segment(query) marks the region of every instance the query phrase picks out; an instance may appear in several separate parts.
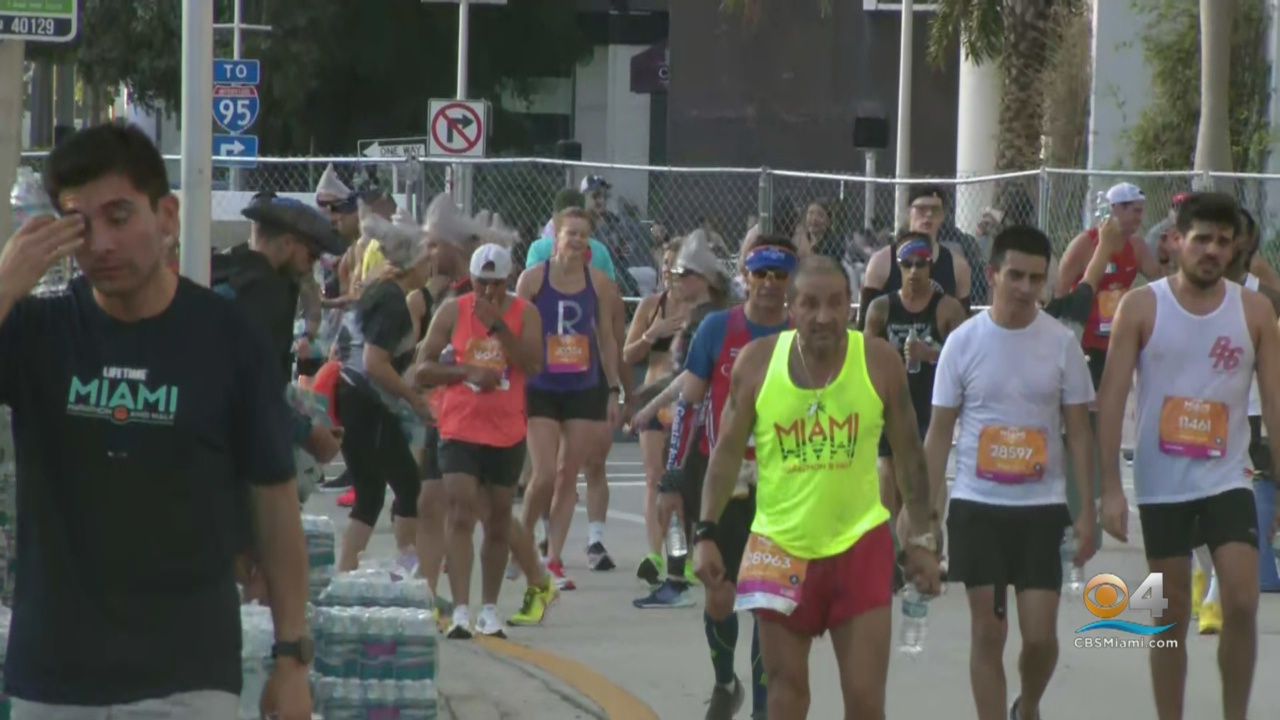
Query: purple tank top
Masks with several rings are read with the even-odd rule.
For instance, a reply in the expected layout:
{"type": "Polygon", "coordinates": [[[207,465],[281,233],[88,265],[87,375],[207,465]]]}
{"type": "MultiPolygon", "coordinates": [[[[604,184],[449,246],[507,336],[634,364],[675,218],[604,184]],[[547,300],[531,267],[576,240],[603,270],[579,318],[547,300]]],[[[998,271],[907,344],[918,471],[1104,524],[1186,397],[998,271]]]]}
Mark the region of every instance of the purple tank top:
{"type": "Polygon", "coordinates": [[[583,290],[573,294],[565,294],[555,289],[551,282],[550,260],[543,263],[544,275],[542,286],[533,299],[541,319],[544,337],[544,366],[542,372],[528,380],[528,386],[542,391],[559,392],[581,391],[597,386],[601,381],[596,329],[597,298],[592,282],[589,268],[585,269],[586,283],[583,290]]]}

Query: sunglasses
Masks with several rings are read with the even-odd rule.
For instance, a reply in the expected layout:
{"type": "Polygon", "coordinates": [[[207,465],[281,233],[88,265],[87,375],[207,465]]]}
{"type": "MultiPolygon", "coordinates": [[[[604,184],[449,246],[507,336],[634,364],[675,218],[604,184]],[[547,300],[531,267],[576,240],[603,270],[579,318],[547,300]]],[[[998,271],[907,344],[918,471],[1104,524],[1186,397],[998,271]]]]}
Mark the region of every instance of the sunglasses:
{"type": "Polygon", "coordinates": [[[911,211],[919,215],[924,216],[940,215],[943,213],[943,209],[942,205],[936,204],[911,205],[911,211]]]}
{"type": "Polygon", "coordinates": [[[499,287],[505,287],[508,282],[504,279],[491,279],[473,278],[473,285],[479,288],[488,289],[499,287]]]}
{"type": "Polygon", "coordinates": [[[932,261],[926,260],[904,260],[899,262],[900,267],[905,270],[918,269],[924,269],[930,267],[932,261]]]}
{"type": "Polygon", "coordinates": [[[341,214],[347,214],[355,211],[357,206],[356,202],[352,200],[345,200],[328,201],[319,203],[319,207],[332,213],[341,214]]]}
{"type": "Polygon", "coordinates": [[[751,276],[757,280],[763,280],[771,278],[778,282],[784,282],[789,279],[790,273],[785,270],[774,268],[763,268],[751,271],[751,276]]]}

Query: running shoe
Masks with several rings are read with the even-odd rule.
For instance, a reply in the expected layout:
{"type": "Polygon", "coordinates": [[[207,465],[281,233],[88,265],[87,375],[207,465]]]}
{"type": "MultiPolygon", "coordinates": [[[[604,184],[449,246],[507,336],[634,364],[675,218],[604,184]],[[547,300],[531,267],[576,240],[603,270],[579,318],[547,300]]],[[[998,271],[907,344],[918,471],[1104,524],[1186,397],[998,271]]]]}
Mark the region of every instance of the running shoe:
{"type": "Polygon", "coordinates": [[[459,606],[454,609],[450,623],[445,633],[447,638],[452,639],[470,639],[474,636],[469,616],[468,608],[465,606],[459,606]]]}
{"type": "Polygon", "coordinates": [[[344,471],[341,475],[324,481],[319,486],[319,491],[323,493],[340,492],[348,489],[352,487],[351,477],[349,471],[344,471]]]}
{"type": "Polygon", "coordinates": [[[508,564],[505,573],[505,578],[512,581],[516,580],[521,576],[522,572],[513,559],[508,564]]]}
{"type": "Polygon", "coordinates": [[[696,604],[688,585],[667,578],[654,590],[647,596],[633,601],[633,606],[639,609],[670,609],[691,607],[696,604]]]}
{"type": "Polygon", "coordinates": [[[701,580],[697,575],[693,567],[693,563],[690,561],[686,561],[684,572],[685,580],[692,585],[699,586],[703,585],[702,584],[701,580]]]}
{"type": "Polygon", "coordinates": [[[526,588],[521,608],[518,612],[509,618],[508,624],[512,626],[529,626],[541,624],[545,618],[547,610],[555,603],[559,596],[559,591],[549,575],[544,586],[530,585],[526,588]]]}
{"type": "Polygon", "coordinates": [[[587,549],[588,566],[591,571],[609,571],[615,569],[616,565],[601,542],[596,542],[589,545],[587,549]]]}
{"type": "Polygon", "coordinates": [[[475,624],[474,630],[478,635],[503,639],[507,638],[503,626],[496,613],[496,609],[491,606],[485,606],[482,610],[475,624]]]}
{"type": "Polygon", "coordinates": [[[1021,698],[1020,696],[1014,700],[1014,701],[1010,708],[1009,716],[1009,720],[1023,720],[1020,709],[1021,698]]]}
{"type": "Polygon", "coordinates": [[[336,504],[340,507],[352,507],[355,502],[355,493],[354,488],[350,488],[336,499],[336,504]]]}
{"type": "Polygon", "coordinates": [[[546,568],[549,574],[553,577],[555,584],[560,591],[571,591],[576,589],[576,584],[571,579],[566,576],[562,563],[558,561],[547,561],[546,568]]]}
{"type": "Polygon", "coordinates": [[[641,561],[636,572],[637,578],[651,587],[655,587],[661,583],[664,567],[664,561],[661,555],[654,553],[650,553],[641,561]]]}
{"type": "Polygon", "coordinates": [[[1198,620],[1199,635],[1218,635],[1221,631],[1223,619],[1221,603],[1218,601],[1206,601],[1201,604],[1198,620]]]}
{"type": "Polygon", "coordinates": [[[716,684],[709,700],[709,706],[705,716],[705,720],[731,720],[741,708],[745,701],[745,691],[739,679],[735,676],[731,687],[727,688],[716,684]]]}

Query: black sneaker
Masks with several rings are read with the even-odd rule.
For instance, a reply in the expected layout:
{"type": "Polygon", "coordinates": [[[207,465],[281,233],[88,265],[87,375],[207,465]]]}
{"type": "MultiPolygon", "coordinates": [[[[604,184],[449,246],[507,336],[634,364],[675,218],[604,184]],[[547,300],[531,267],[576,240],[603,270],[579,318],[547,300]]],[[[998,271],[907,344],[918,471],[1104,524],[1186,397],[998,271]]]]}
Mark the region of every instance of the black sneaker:
{"type": "Polygon", "coordinates": [[[708,709],[705,716],[705,720],[732,720],[745,702],[745,690],[735,675],[732,689],[728,689],[718,685],[714,687],[709,703],[708,709]]]}
{"type": "Polygon", "coordinates": [[[349,470],[345,470],[342,474],[337,477],[322,482],[319,486],[319,491],[327,493],[334,492],[341,492],[349,489],[352,485],[352,480],[349,470]]]}
{"type": "Polygon", "coordinates": [[[650,554],[641,561],[638,567],[636,574],[637,578],[651,587],[659,585],[661,582],[663,569],[662,565],[663,561],[660,555],[650,554]]]}
{"type": "Polygon", "coordinates": [[[1020,696],[1014,700],[1010,708],[1009,715],[1009,720],[1022,720],[1022,716],[1020,712],[1020,706],[1021,698],[1020,696]]]}
{"type": "Polygon", "coordinates": [[[596,542],[589,545],[587,549],[588,564],[589,569],[593,571],[609,571],[615,569],[616,565],[601,542],[596,542]]]}

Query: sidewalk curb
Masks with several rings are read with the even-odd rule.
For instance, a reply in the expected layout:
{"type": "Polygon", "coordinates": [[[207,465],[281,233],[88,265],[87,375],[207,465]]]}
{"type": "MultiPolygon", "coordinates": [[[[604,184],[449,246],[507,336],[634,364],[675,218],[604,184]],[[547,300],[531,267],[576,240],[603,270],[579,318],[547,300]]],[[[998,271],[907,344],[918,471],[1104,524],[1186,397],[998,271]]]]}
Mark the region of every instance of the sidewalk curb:
{"type": "Polygon", "coordinates": [[[587,666],[572,660],[506,640],[491,638],[476,638],[476,644],[487,650],[497,659],[543,681],[550,691],[591,716],[603,720],[658,720],[657,714],[642,700],[587,666]],[[565,692],[556,687],[560,683],[575,692],[565,692]]]}

